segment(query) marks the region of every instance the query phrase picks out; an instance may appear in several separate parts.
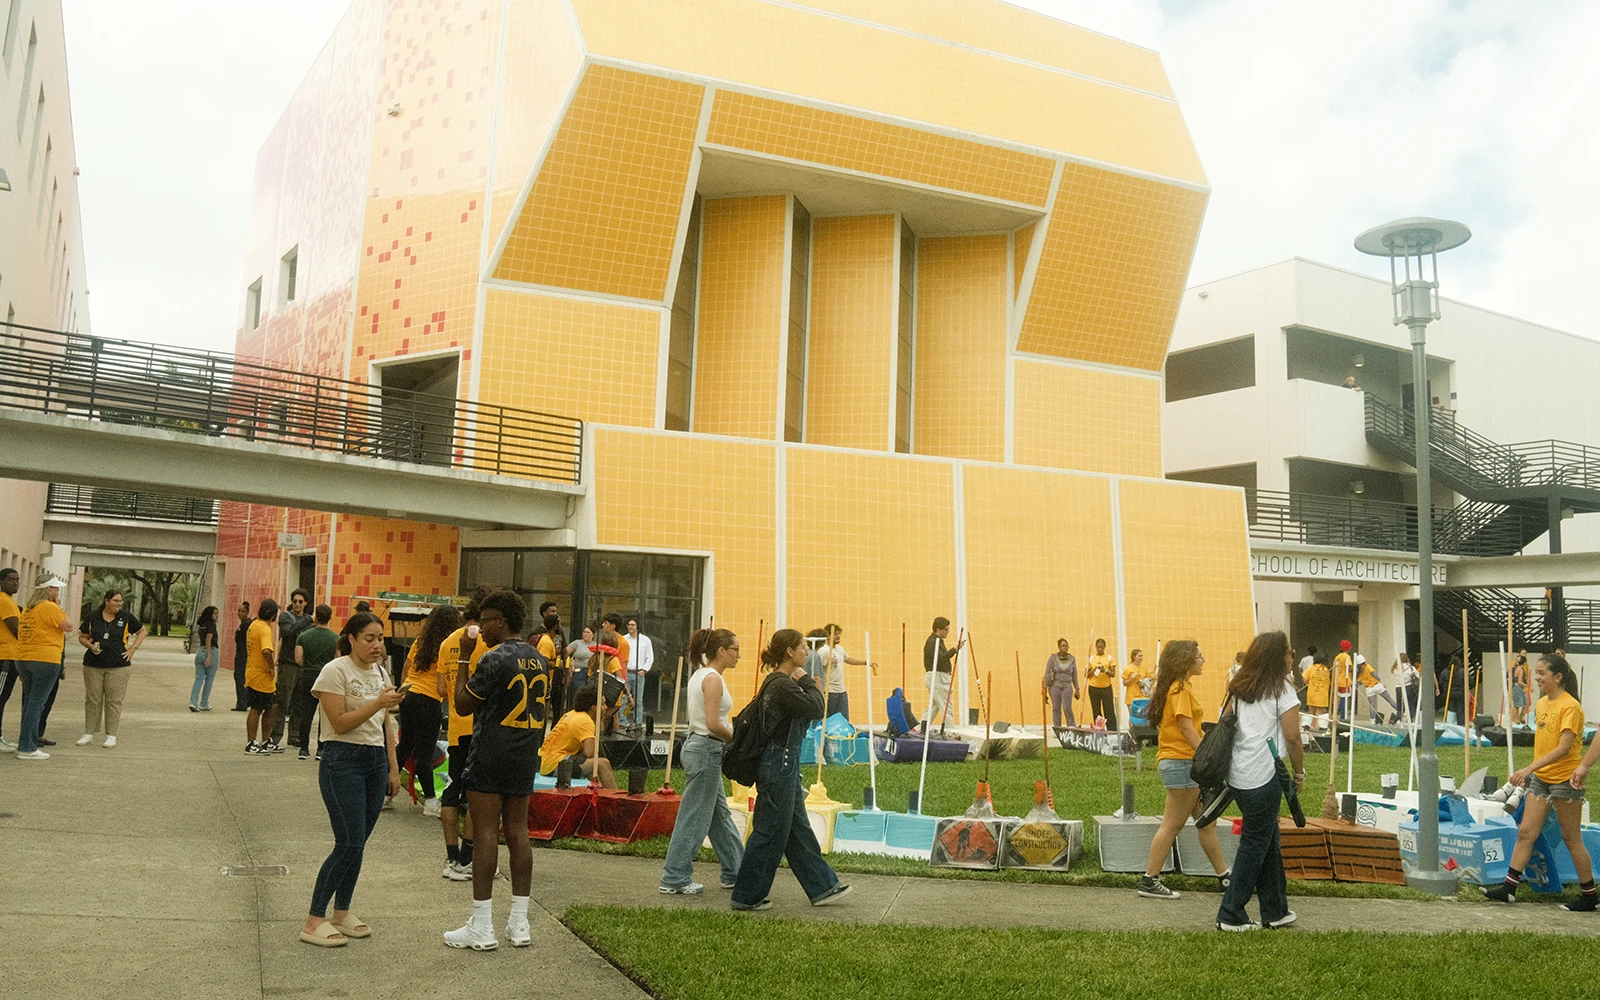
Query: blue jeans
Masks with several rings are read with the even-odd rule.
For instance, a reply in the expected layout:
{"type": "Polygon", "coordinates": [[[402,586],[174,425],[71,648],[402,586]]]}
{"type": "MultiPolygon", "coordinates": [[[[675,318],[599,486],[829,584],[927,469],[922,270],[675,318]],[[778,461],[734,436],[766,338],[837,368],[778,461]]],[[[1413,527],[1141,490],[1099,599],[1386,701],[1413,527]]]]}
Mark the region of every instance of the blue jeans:
{"type": "Polygon", "coordinates": [[[686,780],[660,883],[665,886],[681,887],[692,882],[692,863],[702,843],[708,835],[721,866],[722,884],[732,884],[740,872],[744,849],[727,805],[721,770],[724,747],[722,742],[706,735],[692,734],[684,741],[682,759],[686,780]]]}
{"type": "Polygon", "coordinates": [[[1232,881],[1222,900],[1217,917],[1219,923],[1241,925],[1251,922],[1245,908],[1252,895],[1258,896],[1261,919],[1264,924],[1283,918],[1289,912],[1278,822],[1282,792],[1279,782],[1275,779],[1262,786],[1249,790],[1234,789],[1234,797],[1243,817],[1242,833],[1232,870],[1232,881]]]}
{"type": "Polygon", "coordinates": [[[320,869],[314,888],[310,911],[311,916],[326,917],[330,899],[336,910],[348,910],[361,869],[365,844],[377,822],[385,795],[388,772],[387,750],[381,746],[331,741],[323,744],[319,773],[319,785],[335,837],[335,847],[320,869]]]}
{"type": "Polygon", "coordinates": [[[732,895],[733,904],[749,908],[768,898],[780,861],[786,856],[791,869],[809,899],[816,900],[839,884],[836,873],[821,855],[820,846],[810,826],[801,786],[800,749],[809,725],[808,720],[792,718],[785,744],[770,744],[764,749],[757,780],[757,798],[750,836],[732,895]]]}
{"type": "Polygon", "coordinates": [[[203,648],[196,651],[194,659],[195,673],[189,704],[209,708],[209,699],[219,664],[219,651],[214,647],[208,650],[203,648]]]}
{"type": "Polygon", "coordinates": [[[624,725],[642,725],[644,720],[644,705],[643,707],[646,674],[641,672],[634,672],[630,670],[627,685],[633,704],[633,708],[626,718],[622,720],[624,725]]]}
{"type": "Polygon", "coordinates": [[[32,753],[38,749],[37,742],[41,720],[46,704],[62,674],[62,664],[37,661],[17,660],[14,665],[23,682],[22,723],[17,748],[21,753],[32,753]]]}

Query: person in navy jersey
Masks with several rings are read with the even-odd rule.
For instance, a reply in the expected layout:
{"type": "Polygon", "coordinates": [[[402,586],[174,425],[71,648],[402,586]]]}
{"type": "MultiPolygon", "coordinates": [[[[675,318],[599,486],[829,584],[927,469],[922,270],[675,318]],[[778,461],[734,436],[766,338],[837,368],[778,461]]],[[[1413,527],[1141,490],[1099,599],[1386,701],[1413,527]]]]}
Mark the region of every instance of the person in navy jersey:
{"type": "MultiPolygon", "coordinates": [[[[473,734],[463,776],[473,829],[483,831],[504,830],[511,868],[512,906],[504,932],[514,947],[531,945],[531,931],[527,915],[531,888],[531,850],[528,839],[528,801],[540,763],[540,750],[546,730],[552,667],[534,646],[520,640],[526,612],[519,595],[503,590],[487,595],[479,605],[479,636],[469,632],[462,638],[459,656],[464,664],[479,640],[491,648],[479,658],[475,673],[458,670],[454,696],[459,713],[474,712],[473,734]]],[[[492,898],[499,854],[493,850],[475,859],[473,870],[474,905],[467,924],[443,935],[448,947],[492,951],[499,945],[493,927],[492,898]]]]}

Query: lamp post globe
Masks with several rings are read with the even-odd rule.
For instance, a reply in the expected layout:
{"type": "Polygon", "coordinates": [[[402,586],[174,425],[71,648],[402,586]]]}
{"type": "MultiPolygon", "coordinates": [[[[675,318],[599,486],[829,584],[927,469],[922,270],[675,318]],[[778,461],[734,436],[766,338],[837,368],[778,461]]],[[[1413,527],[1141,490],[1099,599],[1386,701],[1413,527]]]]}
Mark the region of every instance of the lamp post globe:
{"type": "Polygon", "coordinates": [[[1447,896],[1455,893],[1459,879],[1440,865],[1438,817],[1439,773],[1434,729],[1436,688],[1433,606],[1430,427],[1432,403],[1427,369],[1426,327],[1439,316],[1437,254],[1463,245],[1472,236],[1467,226],[1450,220],[1417,217],[1401,219],[1364,231],[1353,242],[1361,253],[1389,258],[1394,324],[1409,327],[1413,361],[1413,415],[1417,482],[1418,586],[1421,685],[1414,738],[1418,739],[1418,774],[1419,778],[1417,864],[1407,875],[1407,884],[1417,890],[1447,896]]]}

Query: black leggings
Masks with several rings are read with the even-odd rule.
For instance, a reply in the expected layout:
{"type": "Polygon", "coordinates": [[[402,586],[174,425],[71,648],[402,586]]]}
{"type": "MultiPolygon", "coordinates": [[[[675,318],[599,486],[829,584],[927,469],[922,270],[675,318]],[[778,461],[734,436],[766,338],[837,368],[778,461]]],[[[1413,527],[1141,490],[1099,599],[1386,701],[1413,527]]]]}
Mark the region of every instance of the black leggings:
{"type": "Polygon", "coordinates": [[[1115,729],[1117,725],[1116,707],[1114,690],[1112,686],[1100,687],[1089,686],[1088,691],[1091,704],[1091,716],[1104,717],[1108,729],[1115,729]]]}
{"type": "Polygon", "coordinates": [[[425,799],[436,798],[433,769],[441,715],[441,702],[418,692],[409,692],[399,707],[400,728],[397,749],[397,759],[402,769],[408,758],[414,758],[416,775],[425,799]]]}

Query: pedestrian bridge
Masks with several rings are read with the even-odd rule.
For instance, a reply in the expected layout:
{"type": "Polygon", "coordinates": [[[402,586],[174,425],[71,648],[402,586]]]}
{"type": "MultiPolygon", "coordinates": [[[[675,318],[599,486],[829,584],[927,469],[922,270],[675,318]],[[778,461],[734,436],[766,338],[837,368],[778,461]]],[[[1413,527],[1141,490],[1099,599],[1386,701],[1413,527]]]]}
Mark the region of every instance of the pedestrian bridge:
{"type": "Polygon", "coordinates": [[[259,364],[229,355],[0,324],[0,436],[0,477],[407,519],[477,528],[545,529],[562,527],[585,487],[580,486],[583,423],[571,418],[356,382],[259,364]]]}

